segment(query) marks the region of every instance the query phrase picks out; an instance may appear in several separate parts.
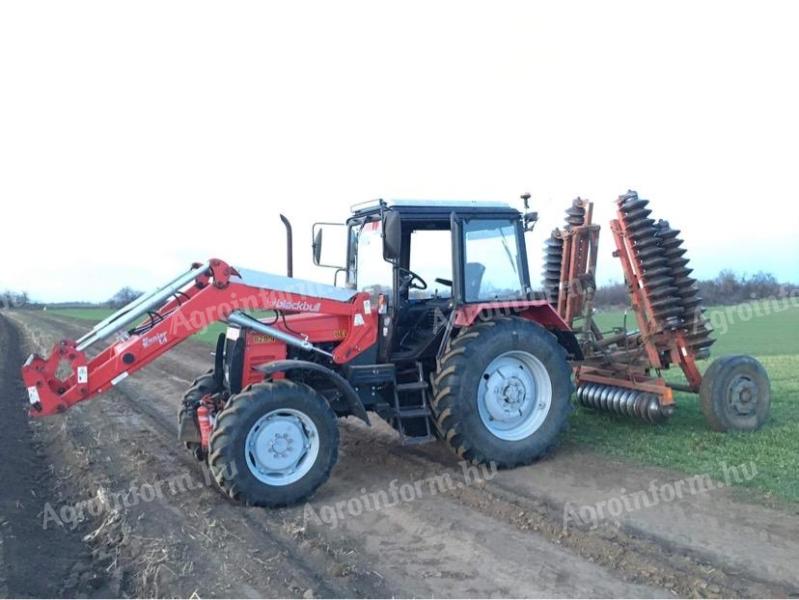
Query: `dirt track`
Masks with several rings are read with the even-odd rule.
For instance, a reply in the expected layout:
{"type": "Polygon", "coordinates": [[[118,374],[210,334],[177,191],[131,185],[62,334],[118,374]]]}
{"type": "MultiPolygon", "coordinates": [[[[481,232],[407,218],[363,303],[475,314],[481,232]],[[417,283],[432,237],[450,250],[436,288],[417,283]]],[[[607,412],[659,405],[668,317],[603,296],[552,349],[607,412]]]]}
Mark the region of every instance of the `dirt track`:
{"type": "Polygon", "coordinates": [[[740,491],[722,489],[627,513],[593,527],[589,523],[563,525],[564,505],[592,505],[630,491],[647,490],[653,480],[672,483],[682,476],[662,470],[632,467],[578,449],[565,449],[536,466],[498,474],[482,471],[482,481],[468,483],[456,458],[441,446],[401,447],[387,425],[369,429],[352,420],[343,421],[339,465],[309,506],[273,511],[232,505],[208,483],[200,465],[177,444],[175,416],[181,396],[193,378],[210,366],[209,348],[191,342],[101,396],[58,417],[29,423],[23,412],[27,400],[18,377],[20,360],[31,350],[46,351],[56,339],[82,334],[86,323],[21,310],[0,317],[0,383],[10,432],[2,438],[3,495],[0,499],[0,574],[0,595],[66,595],[231,596],[363,596],[552,597],[785,596],[799,594],[799,520],[794,507],[765,507],[759,499],[746,500],[740,491]],[[346,508],[349,500],[446,475],[456,484],[440,494],[429,485],[417,483],[414,499],[357,515],[346,508]],[[95,516],[84,503],[85,519],[74,528],[58,524],[52,515],[72,516],[67,507],[99,497],[95,516]],[[121,503],[110,500],[137,485],[141,494],[121,503]]]}

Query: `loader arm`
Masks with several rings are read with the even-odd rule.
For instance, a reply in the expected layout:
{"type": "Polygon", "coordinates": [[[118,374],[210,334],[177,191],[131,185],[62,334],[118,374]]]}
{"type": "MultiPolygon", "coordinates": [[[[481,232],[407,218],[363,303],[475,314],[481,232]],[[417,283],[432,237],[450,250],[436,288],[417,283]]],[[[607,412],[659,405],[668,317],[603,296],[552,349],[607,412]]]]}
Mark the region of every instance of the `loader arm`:
{"type": "MultiPolygon", "coordinates": [[[[372,309],[368,294],[252,271],[238,271],[217,258],[204,263],[195,263],[192,268],[158,290],[142,296],[99,323],[88,333],[77,340],[61,340],[55,344],[48,358],[32,354],[22,368],[22,375],[29,395],[31,416],[44,416],[62,412],[75,404],[106,391],[213,322],[232,320],[246,327],[263,328],[267,327],[242,312],[253,310],[275,310],[287,313],[311,312],[350,317],[347,333],[331,353],[322,352],[333,362],[339,364],[346,362],[375,343],[377,338],[377,315],[372,309]],[[92,358],[87,357],[87,349],[111,337],[118,338],[92,358]],[[66,363],[69,375],[62,375],[66,363]]],[[[301,337],[283,334],[284,342],[308,349],[316,349],[301,337]]]]}

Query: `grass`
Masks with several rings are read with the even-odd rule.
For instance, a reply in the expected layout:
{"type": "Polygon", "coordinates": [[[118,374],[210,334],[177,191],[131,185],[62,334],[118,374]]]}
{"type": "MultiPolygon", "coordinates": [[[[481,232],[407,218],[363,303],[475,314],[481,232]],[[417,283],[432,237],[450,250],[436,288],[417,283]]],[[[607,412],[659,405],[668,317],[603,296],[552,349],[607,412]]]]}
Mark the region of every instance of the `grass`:
{"type": "MultiPolygon", "coordinates": [[[[711,431],[706,425],[696,395],[676,393],[677,409],[673,418],[666,425],[652,426],[638,421],[579,408],[572,417],[565,443],[585,447],[642,464],[662,466],[689,474],[706,474],[722,480],[725,467],[754,463],[758,476],[742,484],[780,498],[799,502],[799,380],[795,375],[799,370],[799,305],[783,309],[759,307],[758,314],[744,307],[717,307],[708,312],[716,330],[718,341],[712,350],[714,358],[730,354],[751,354],[762,362],[770,375],[772,387],[772,409],[770,421],[759,432],[744,434],[724,434],[711,431]]],[[[97,321],[110,313],[103,309],[62,309],[51,313],[97,321]]],[[[624,312],[600,313],[597,320],[604,330],[623,325],[624,312]]],[[[194,337],[212,345],[225,325],[216,323],[194,337]]],[[[679,379],[682,372],[673,370],[667,374],[669,379],[679,379]]],[[[703,361],[700,365],[704,370],[711,361],[703,361]]],[[[627,327],[635,328],[631,317],[627,327]]]]}
{"type": "MultiPolygon", "coordinates": [[[[716,433],[707,427],[696,395],[680,393],[675,395],[677,407],[674,417],[665,425],[654,427],[637,421],[580,408],[573,416],[566,441],[640,463],[665,467],[691,474],[706,474],[722,480],[725,466],[735,466],[754,463],[757,476],[742,485],[792,501],[799,501],[799,382],[796,376],[799,368],[799,306],[759,308],[759,317],[744,305],[740,307],[717,307],[708,312],[716,330],[718,340],[712,349],[713,357],[735,354],[750,354],[762,362],[770,376],[772,388],[771,418],[760,431],[753,433],[716,433]]],[[[622,312],[603,313],[598,320],[603,329],[622,324],[624,316],[622,312]]],[[[681,380],[681,371],[667,373],[667,379],[681,380]]],[[[712,359],[699,364],[703,371],[712,359]]],[[[628,319],[628,328],[634,328],[635,324],[628,319]]]]}

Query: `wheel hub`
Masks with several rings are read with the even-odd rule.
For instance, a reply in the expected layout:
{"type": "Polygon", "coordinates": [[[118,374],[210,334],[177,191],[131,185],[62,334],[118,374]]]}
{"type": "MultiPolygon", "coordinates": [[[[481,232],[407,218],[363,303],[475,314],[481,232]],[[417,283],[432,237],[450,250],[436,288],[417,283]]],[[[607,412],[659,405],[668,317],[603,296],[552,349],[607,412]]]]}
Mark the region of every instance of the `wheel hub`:
{"type": "Polygon", "coordinates": [[[503,400],[510,405],[517,405],[523,402],[526,396],[526,393],[524,385],[518,378],[512,377],[503,388],[502,391],[503,400]]]}
{"type": "Polygon", "coordinates": [[[526,384],[519,377],[513,376],[505,378],[503,372],[498,370],[489,378],[487,386],[488,390],[486,397],[486,407],[492,418],[498,421],[510,421],[520,416],[524,411],[526,403],[527,393],[526,384]]]}
{"type": "Polygon", "coordinates": [[[291,432],[287,431],[283,433],[276,433],[269,443],[268,451],[274,458],[284,458],[294,451],[294,438],[291,432]]]}
{"type": "Polygon", "coordinates": [[[545,419],[550,407],[552,395],[551,381],[544,365],[532,354],[519,351],[512,351],[501,355],[492,361],[485,370],[478,391],[478,409],[482,422],[492,434],[501,439],[512,441],[523,439],[535,432],[545,419]]]}
{"type": "Polygon", "coordinates": [[[739,415],[750,415],[755,411],[756,407],[757,390],[753,381],[746,377],[738,377],[731,385],[729,399],[730,404],[739,415]]]}
{"type": "Polygon", "coordinates": [[[318,437],[315,425],[306,415],[297,411],[274,411],[260,418],[253,426],[247,436],[245,444],[245,452],[248,466],[252,474],[261,481],[273,485],[286,485],[301,478],[312,466],[318,452],[318,437]]]}

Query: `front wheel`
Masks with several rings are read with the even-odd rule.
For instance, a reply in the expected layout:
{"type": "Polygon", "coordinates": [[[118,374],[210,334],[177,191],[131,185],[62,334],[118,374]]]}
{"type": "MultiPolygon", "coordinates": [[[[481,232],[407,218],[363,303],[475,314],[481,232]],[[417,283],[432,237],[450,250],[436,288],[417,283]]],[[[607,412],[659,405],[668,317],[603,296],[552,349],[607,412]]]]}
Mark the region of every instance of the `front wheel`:
{"type": "Polygon", "coordinates": [[[270,383],[259,384],[231,398],[225,409],[219,413],[215,429],[210,440],[209,467],[218,485],[230,497],[250,505],[276,507],[297,503],[312,495],[328,478],[337,459],[338,435],[336,416],[324,398],[307,385],[281,380],[270,383]]]}
{"type": "Polygon", "coordinates": [[[469,327],[453,340],[440,363],[438,373],[433,382],[435,394],[433,407],[439,433],[460,457],[476,462],[494,462],[500,469],[529,464],[546,454],[555,445],[572,409],[570,399],[573,390],[571,371],[565,352],[552,334],[536,324],[519,318],[501,318],[469,327]]]}

